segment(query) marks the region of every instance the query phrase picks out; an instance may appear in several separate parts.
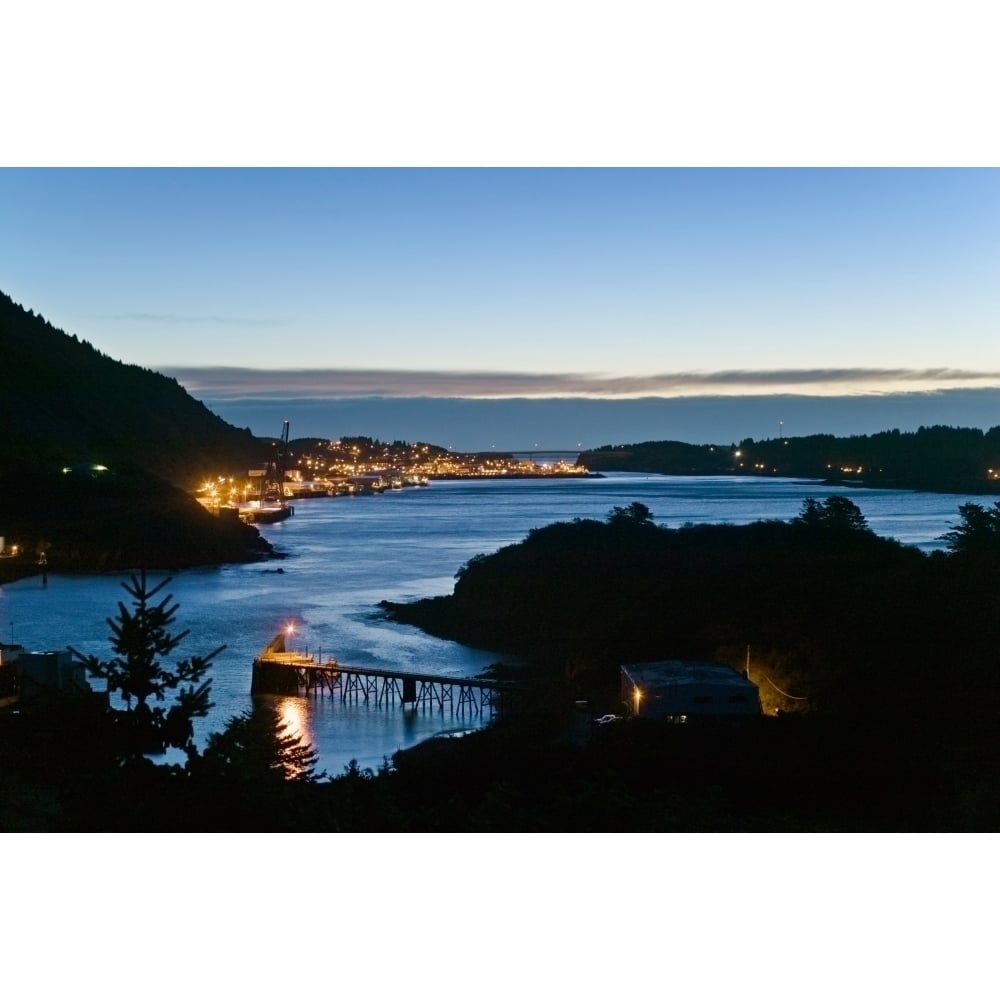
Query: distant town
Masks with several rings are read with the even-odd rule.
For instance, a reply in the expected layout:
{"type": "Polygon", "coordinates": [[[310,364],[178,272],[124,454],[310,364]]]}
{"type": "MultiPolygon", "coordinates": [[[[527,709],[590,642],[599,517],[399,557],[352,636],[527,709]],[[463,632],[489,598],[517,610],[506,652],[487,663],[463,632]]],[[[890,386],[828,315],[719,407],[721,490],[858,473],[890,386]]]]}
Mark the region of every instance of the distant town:
{"type": "Polygon", "coordinates": [[[512,453],[487,452],[457,453],[436,445],[398,441],[388,443],[365,437],[350,437],[336,440],[300,439],[291,443],[287,468],[311,473],[314,478],[351,476],[387,468],[395,469],[405,476],[433,479],[516,476],[582,476],[587,474],[587,469],[576,464],[576,453],[537,460],[540,456],[520,457],[512,453]]]}
{"type": "Polygon", "coordinates": [[[247,471],[247,476],[220,476],[203,482],[197,496],[208,509],[235,505],[248,520],[260,520],[256,513],[269,502],[278,505],[295,498],[374,493],[414,486],[426,486],[432,480],[563,477],[580,479],[591,474],[585,466],[576,463],[577,453],[524,456],[498,452],[458,453],[428,443],[397,441],[389,443],[365,437],[351,437],[332,440],[322,439],[274,440],[272,456],[264,467],[247,471]]]}
{"type": "Polygon", "coordinates": [[[749,439],[729,445],[695,445],[674,441],[655,441],[576,452],[501,453],[496,451],[461,453],[423,442],[386,441],[365,437],[287,439],[287,423],[280,439],[263,439],[258,468],[209,477],[196,490],[199,502],[214,513],[236,511],[246,523],[270,522],[291,515],[290,500],[312,497],[378,493],[447,479],[584,478],[625,471],[672,475],[715,475],[804,477],[841,485],[987,494],[1000,492],[1000,427],[984,432],[977,429],[930,427],[907,433],[896,431],[841,439],[830,435],[757,441],[749,439]]]}

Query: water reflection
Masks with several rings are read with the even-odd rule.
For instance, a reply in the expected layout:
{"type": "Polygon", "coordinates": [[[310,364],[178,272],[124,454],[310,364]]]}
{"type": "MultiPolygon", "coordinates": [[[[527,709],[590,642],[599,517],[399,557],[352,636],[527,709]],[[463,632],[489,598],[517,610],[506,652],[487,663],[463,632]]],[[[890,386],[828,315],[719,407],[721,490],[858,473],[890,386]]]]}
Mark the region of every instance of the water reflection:
{"type": "Polygon", "coordinates": [[[284,697],[279,700],[277,708],[280,724],[284,734],[308,743],[312,743],[314,738],[309,725],[309,719],[303,699],[299,698],[284,697]]]}
{"type": "MultiPolygon", "coordinates": [[[[282,697],[275,703],[279,725],[278,739],[296,739],[302,747],[314,747],[315,737],[310,726],[308,708],[304,698],[293,697],[282,697]]],[[[295,760],[284,759],[283,763],[287,778],[297,778],[307,769],[295,760]]]]}

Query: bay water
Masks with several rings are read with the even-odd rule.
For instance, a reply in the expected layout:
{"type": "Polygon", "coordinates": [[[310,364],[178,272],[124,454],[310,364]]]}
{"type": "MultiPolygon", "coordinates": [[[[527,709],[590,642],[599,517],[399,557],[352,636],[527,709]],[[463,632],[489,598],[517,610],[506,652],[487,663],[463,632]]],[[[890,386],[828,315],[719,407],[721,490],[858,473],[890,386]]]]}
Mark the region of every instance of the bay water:
{"type": "MultiPolygon", "coordinates": [[[[377,606],[382,599],[398,602],[451,593],[456,571],[472,557],[520,541],[533,528],[578,518],[604,519],[612,508],[640,501],[652,511],[655,523],[677,528],[687,523],[739,523],[796,517],[805,498],[847,495],[861,510],[874,532],[926,550],[943,547],[940,537],[958,520],[958,505],[967,502],[990,504],[994,498],[835,487],[799,480],[738,477],[676,477],[616,473],[602,478],[440,481],[377,495],[296,501],[294,517],[260,530],[286,559],[174,573],[167,589],[179,606],[174,631],[191,630],[174,654],[178,659],[226,646],[211,668],[213,710],[195,725],[199,743],[250,707],[251,662],[280,630],[295,627],[288,647],[351,664],[460,677],[474,675],[504,658],[495,651],[475,649],[426,636],[417,629],[386,621],[377,606]]],[[[274,697],[283,720],[317,748],[320,768],[335,777],[352,760],[373,770],[396,751],[434,736],[462,732],[490,720],[439,709],[342,703],[338,696],[274,697]]],[[[130,608],[132,600],[120,585],[129,575],[50,575],[46,586],[37,576],[0,587],[0,631],[3,639],[33,650],[79,649],[82,653],[111,657],[107,619],[116,615],[119,600],[130,608]]],[[[155,583],[167,574],[149,574],[155,583]]]]}

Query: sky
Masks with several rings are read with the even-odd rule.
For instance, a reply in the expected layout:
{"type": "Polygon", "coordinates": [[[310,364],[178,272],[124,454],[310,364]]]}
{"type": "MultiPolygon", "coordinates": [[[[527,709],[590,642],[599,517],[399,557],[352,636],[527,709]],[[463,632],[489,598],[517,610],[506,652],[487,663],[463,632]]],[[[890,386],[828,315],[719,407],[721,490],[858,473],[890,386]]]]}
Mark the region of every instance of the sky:
{"type": "Polygon", "coordinates": [[[947,17],[891,0],[845,0],[832,11],[782,0],[679,5],[623,0],[615,7],[548,0],[472,6],[452,0],[341,6],[295,0],[283,19],[261,5],[187,0],[139,11],[120,0],[97,0],[84,12],[59,0],[41,0],[9,12],[10,36],[25,39],[0,61],[0,86],[9,94],[0,159],[0,290],[111,356],[168,374],[230,422],[272,435],[290,418],[294,436],[365,434],[479,448],[567,448],[659,438],[722,442],[777,433],[861,433],[939,423],[990,427],[1000,421],[1000,357],[993,346],[1000,307],[1000,145],[990,98],[1000,84],[990,21],[976,2],[954,0],[947,17]],[[48,71],[36,71],[42,43],[48,71]]]}
{"type": "Polygon", "coordinates": [[[470,400],[541,400],[534,427],[505,430],[500,406],[468,410],[459,447],[565,447],[608,442],[589,416],[602,408],[579,406],[577,426],[548,430],[545,417],[574,401],[611,401],[635,420],[607,422],[645,438],[671,434],[670,420],[648,422],[630,401],[788,396],[765,417],[736,423],[702,417],[685,435],[764,436],[783,419],[807,433],[846,410],[829,402],[844,397],[893,403],[916,392],[927,402],[928,424],[960,388],[993,400],[1000,383],[1000,358],[994,344],[1000,310],[1000,171],[992,169],[646,168],[353,168],[67,169],[0,169],[0,290],[112,357],[171,375],[228,420],[273,434],[276,404],[295,418],[294,436],[364,433],[365,420],[337,427],[332,414],[381,401],[372,436],[427,440],[408,424],[433,401],[470,400]],[[798,416],[809,399],[813,418],[798,416]]]}

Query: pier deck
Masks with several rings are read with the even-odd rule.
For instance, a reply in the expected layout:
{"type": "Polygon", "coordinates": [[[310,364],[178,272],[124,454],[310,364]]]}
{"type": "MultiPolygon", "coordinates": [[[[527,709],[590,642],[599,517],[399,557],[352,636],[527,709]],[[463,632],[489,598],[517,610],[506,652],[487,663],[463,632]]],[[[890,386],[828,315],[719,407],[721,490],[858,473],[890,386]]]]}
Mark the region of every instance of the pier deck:
{"type": "Polygon", "coordinates": [[[253,661],[251,694],[339,695],[342,702],[352,701],[368,703],[377,706],[398,704],[443,710],[447,707],[456,714],[498,714],[511,708],[516,685],[512,682],[470,677],[453,677],[380,668],[348,666],[331,657],[323,662],[307,654],[285,651],[280,636],[253,661]]]}

